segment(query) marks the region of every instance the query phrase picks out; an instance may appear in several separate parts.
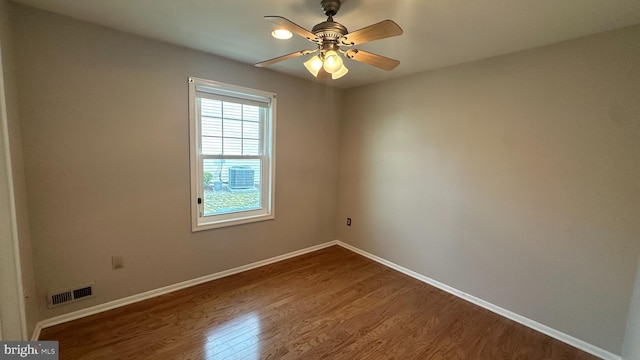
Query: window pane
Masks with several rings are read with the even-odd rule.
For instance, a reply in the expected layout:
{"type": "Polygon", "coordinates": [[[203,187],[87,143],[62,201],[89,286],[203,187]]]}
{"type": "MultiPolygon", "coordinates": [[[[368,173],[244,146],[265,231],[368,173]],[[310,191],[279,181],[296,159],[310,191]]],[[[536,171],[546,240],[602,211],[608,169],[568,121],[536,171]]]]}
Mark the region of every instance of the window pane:
{"type": "Polygon", "coordinates": [[[202,136],[202,154],[209,155],[222,155],[222,137],[214,137],[202,136]]]}
{"type": "Polygon", "coordinates": [[[260,185],[261,161],[258,159],[236,159],[232,160],[224,159],[205,159],[203,162],[204,176],[203,174],[204,192],[204,215],[207,216],[243,211],[261,209],[260,192],[260,185]]]}
{"type": "Polygon", "coordinates": [[[259,118],[260,108],[256,106],[244,105],[243,108],[243,120],[247,121],[251,121],[255,122],[259,121],[259,118]]]}
{"type": "Polygon", "coordinates": [[[257,122],[249,122],[245,121],[244,123],[243,121],[243,127],[242,131],[243,135],[243,138],[248,139],[246,138],[253,139],[259,139],[260,137],[260,130],[259,123],[257,122]]]}
{"type": "Polygon", "coordinates": [[[235,119],[240,120],[242,117],[242,105],[240,104],[228,102],[223,102],[223,117],[226,119],[235,119]]]}
{"type": "Polygon", "coordinates": [[[256,106],[246,105],[230,102],[213,100],[201,97],[201,129],[202,153],[206,155],[261,155],[260,147],[262,134],[261,121],[262,109],[256,106]]]}
{"type": "Polygon", "coordinates": [[[213,100],[205,98],[201,98],[201,116],[206,117],[213,117],[222,118],[222,102],[217,100],[213,100]]]}
{"type": "Polygon", "coordinates": [[[244,140],[243,141],[243,155],[260,155],[259,142],[259,140],[254,140],[246,139],[244,140]]]}
{"type": "Polygon", "coordinates": [[[242,136],[242,121],[236,120],[231,120],[225,119],[223,122],[223,135],[224,137],[228,137],[241,138],[242,136]]]}
{"type": "Polygon", "coordinates": [[[240,139],[228,138],[224,138],[224,145],[223,154],[226,155],[242,155],[242,140],[240,139]]]}
{"type": "Polygon", "coordinates": [[[222,121],[220,118],[202,117],[202,128],[201,126],[203,136],[213,136],[222,137],[222,121]]]}

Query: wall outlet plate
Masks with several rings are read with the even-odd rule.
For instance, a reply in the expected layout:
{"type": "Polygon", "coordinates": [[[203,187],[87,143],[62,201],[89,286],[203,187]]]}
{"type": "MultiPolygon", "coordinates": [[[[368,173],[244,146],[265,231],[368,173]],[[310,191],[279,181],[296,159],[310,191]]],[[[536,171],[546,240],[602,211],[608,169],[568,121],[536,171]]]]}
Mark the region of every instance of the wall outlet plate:
{"type": "Polygon", "coordinates": [[[112,269],[115,270],[120,269],[124,267],[124,263],[123,256],[112,256],[112,269]]]}

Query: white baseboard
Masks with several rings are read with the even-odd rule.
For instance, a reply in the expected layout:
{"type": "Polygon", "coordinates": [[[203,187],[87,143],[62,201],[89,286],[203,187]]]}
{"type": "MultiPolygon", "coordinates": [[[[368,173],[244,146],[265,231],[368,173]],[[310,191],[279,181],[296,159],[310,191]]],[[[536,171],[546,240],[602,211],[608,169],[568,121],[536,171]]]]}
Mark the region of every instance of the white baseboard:
{"type": "Polygon", "coordinates": [[[542,333],[605,360],[621,360],[620,356],[612,353],[593,345],[523,316],[461,291],[442,283],[367,252],[353,246],[337,240],[336,244],[370,259],[435,287],[474,304],[542,333]]]}
{"type": "Polygon", "coordinates": [[[35,327],[34,329],[30,340],[32,341],[36,341],[38,340],[42,329],[42,325],[41,322],[38,322],[35,327]]]}
{"type": "Polygon", "coordinates": [[[330,246],[337,245],[337,240],[321,244],[285,254],[212,274],[204,276],[134,295],[65,314],[40,321],[37,324],[32,335],[32,341],[37,341],[40,335],[42,329],[99,313],[138,302],[155,297],[193,286],[263,266],[322,249],[330,246]]]}
{"type": "Polygon", "coordinates": [[[32,336],[32,341],[38,340],[41,330],[45,328],[131,304],[179,290],[263,266],[325,248],[330,246],[337,245],[412,277],[509,319],[605,360],[621,360],[621,357],[598,347],[542,324],[454,288],[408,269],[343,242],[336,240],[249,264],[149,291],[127,297],[66,314],[43,320],[37,323],[32,336]]]}

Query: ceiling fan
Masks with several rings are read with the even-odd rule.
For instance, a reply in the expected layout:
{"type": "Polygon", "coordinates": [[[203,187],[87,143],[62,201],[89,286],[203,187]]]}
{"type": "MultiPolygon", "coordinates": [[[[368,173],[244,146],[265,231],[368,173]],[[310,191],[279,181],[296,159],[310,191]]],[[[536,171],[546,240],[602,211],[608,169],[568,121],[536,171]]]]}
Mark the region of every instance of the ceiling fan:
{"type": "Polygon", "coordinates": [[[284,60],[319,52],[304,63],[305,67],[314,76],[320,79],[337,79],[345,75],[348,70],[339,54],[347,58],[371,65],[384,70],[390,71],[399,65],[399,61],[369,52],[352,48],[350,47],[372,41],[400,35],[404,32],[393,20],[385,20],[350,33],[345,26],[333,20],[333,16],[337,14],[341,4],[340,0],[321,0],[321,7],[328,19],[316,25],[309,31],[283,17],[277,16],[264,16],[265,20],[269,21],[279,26],[272,34],[276,37],[284,31],[286,38],[290,38],[292,33],[303,37],[317,45],[315,49],[302,50],[254,64],[258,67],[265,67],[284,60]]]}

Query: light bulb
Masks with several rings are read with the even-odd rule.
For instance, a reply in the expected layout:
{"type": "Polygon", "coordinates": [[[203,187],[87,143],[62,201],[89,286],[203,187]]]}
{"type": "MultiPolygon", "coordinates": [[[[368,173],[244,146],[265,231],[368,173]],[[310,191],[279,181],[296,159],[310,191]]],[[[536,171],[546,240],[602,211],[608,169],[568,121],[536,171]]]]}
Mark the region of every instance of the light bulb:
{"type": "Polygon", "coordinates": [[[284,40],[289,39],[294,35],[289,30],[283,29],[274,29],[271,34],[274,38],[284,40]]]}
{"type": "Polygon", "coordinates": [[[304,62],[304,65],[311,74],[315,77],[317,77],[319,70],[323,67],[323,63],[319,56],[315,55],[310,59],[308,61],[304,62]]]}
{"type": "Polygon", "coordinates": [[[336,72],[342,68],[343,62],[341,58],[336,51],[330,50],[325,53],[324,58],[325,58],[323,67],[325,71],[332,74],[336,72]]]}
{"type": "Polygon", "coordinates": [[[348,70],[346,66],[345,65],[341,65],[343,66],[337,71],[333,73],[332,74],[332,79],[334,80],[338,79],[342,77],[348,73],[348,70]]]}

